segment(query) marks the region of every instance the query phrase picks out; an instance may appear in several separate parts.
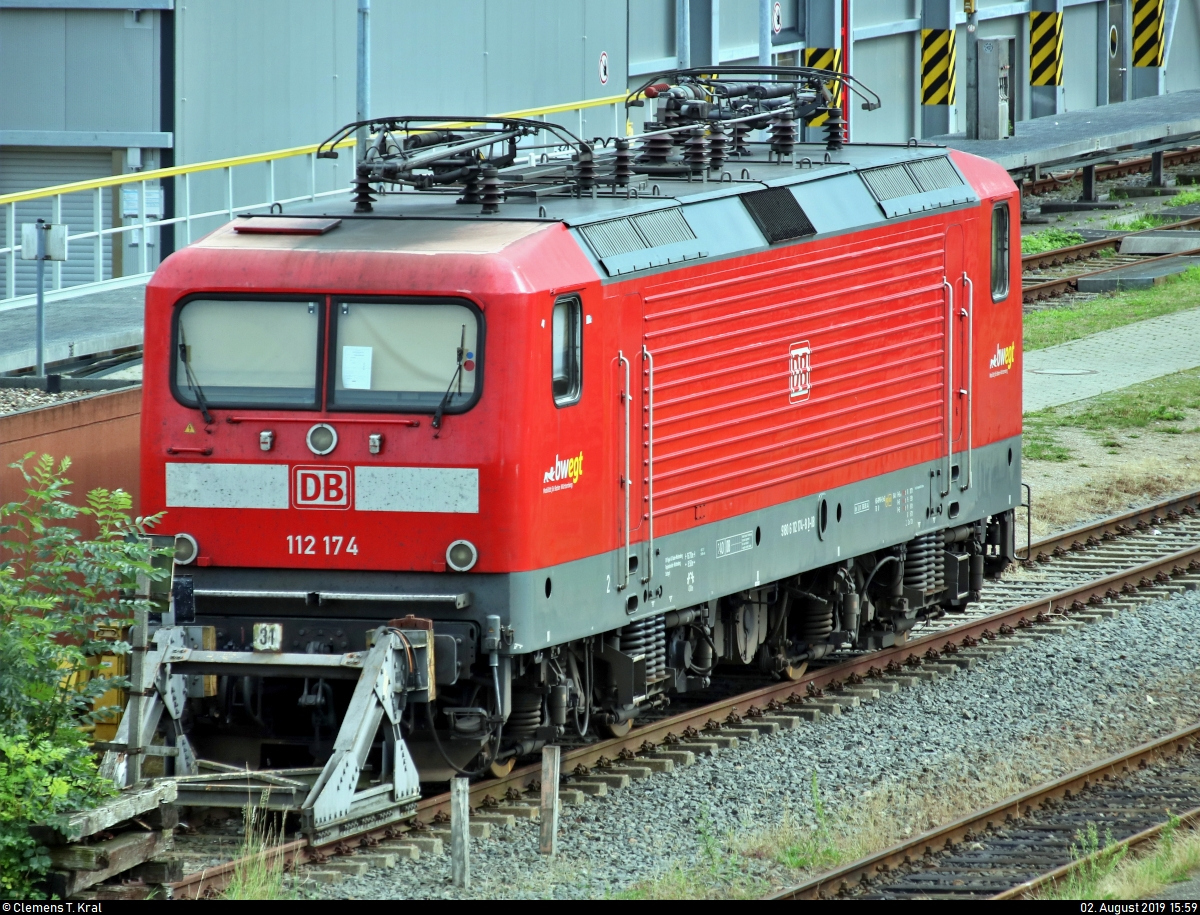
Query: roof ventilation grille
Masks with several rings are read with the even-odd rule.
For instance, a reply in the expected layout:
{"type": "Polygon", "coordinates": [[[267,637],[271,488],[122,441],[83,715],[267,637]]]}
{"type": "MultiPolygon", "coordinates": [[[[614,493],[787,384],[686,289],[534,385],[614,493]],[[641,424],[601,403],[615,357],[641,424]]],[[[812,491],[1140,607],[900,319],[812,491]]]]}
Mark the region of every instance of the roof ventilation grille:
{"type": "Polygon", "coordinates": [[[676,208],[652,211],[632,218],[634,225],[646,242],[646,246],[651,248],[693,240],[696,236],[680,210],[676,208]]]}
{"type": "Polygon", "coordinates": [[[925,192],[961,186],[964,182],[945,155],[933,158],[919,160],[908,163],[909,172],[915,180],[921,191],[925,192]]]}
{"type": "Polygon", "coordinates": [[[580,230],[597,256],[601,259],[638,250],[644,249],[646,245],[628,217],[584,226],[580,230]]]}
{"type": "Polygon", "coordinates": [[[750,214],[770,243],[815,235],[816,230],[791,191],[786,186],[751,192],[740,197],[750,214]]]}
{"type": "Polygon", "coordinates": [[[633,216],[610,220],[581,227],[581,232],[598,258],[602,259],[641,250],[658,248],[695,240],[696,236],[679,208],[673,207],[633,216]]]}
{"type": "Polygon", "coordinates": [[[862,176],[878,200],[884,201],[920,193],[920,189],[903,166],[898,164],[862,171],[862,176]]]}

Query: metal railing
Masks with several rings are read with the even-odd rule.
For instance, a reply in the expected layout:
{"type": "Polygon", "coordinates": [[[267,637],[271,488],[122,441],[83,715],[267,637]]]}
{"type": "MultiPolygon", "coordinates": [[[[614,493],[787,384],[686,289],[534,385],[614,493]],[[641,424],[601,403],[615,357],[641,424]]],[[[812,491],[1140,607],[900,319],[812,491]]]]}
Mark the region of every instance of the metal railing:
{"type": "MultiPolygon", "coordinates": [[[[27,298],[32,305],[34,295],[17,296],[17,269],[21,250],[17,209],[19,204],[49,200],[51,223],[62,222],[63,199],[71,195],[91,194],[92,224],[88,230],[68,233],[68,242],[96,241],[91,246],[92,281],[63,286],[61,263],[54,263],[47,300],[62,299],[101,290],[139,284],[147,280],[153,271],[150,254],[150,230],[173,226],[182,227],[182,245],[191,243],[197,222],[216,219],[230,220],[239,214],[347,193],[352,182],[338,182],[338,160],[318,160],[317,144],[269,152],[125,174],[9,194],[0,196],[0,217],[5,233],[0,253],[5,269],[5,287],[0,298],[0,306],[18,307],[27,298]],[[111,194],[120,194],[119,187],[136,185],[139,199],[135,222],[104,228],[104,188],[112,188],[111,194]],[[137,242],[137,267],[120,277],[105,279],[104,244],[123,244],[126,232],[137,242]],[[192,212],[193,176],[223,172],[223,205],[198,212],[192,212]],[[276,164],[306,158],[307,192],[285,197],[276,195],[276,164]],[[235,200],[234,173],[265,165],[265,198],[248,203],[235,200]],[[150,216],[147,205],[147,188],[166,179],[176,179],[174,215],[150,216]],[[333,189],[319,191],[319,162],[327,162],[332,175],[324,176],[333,189]]],[[[578,120],[578,135],[583,136],[585,110],[603,107],[613,108],[613,135],[623,135],[624,94],[504,113],[500,117],[546,118],[551,115],[575,112],[578,120]]],[[[355,146],[354,138],[338,143],[339,148],[355,146]]]]}

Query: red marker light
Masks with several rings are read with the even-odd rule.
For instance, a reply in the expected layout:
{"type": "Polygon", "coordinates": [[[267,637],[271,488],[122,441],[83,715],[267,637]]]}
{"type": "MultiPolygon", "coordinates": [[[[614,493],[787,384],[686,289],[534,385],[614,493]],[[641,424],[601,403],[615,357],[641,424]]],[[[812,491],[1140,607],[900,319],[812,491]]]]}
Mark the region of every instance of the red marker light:
{"type": "Polygon", "coordinates": [[[473,371],[475,367],[475,361],[468,359],[463,364],[463,368],[467,371],[473,371]]]}

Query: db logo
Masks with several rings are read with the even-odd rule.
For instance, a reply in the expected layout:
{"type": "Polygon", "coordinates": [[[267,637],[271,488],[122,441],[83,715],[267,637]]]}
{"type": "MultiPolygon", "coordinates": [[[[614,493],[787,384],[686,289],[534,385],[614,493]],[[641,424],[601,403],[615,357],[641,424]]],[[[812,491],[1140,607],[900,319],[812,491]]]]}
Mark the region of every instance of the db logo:
{"type": "Polygon", "coordinates": [[[808,399],[811,386],[811,350],[807,340],[791,345],[789,363],[789,386],[790,402],[796,402],[808,399]]]}
{"type": "Polygon", "coordinates": [[[294,466],[292,473],[292,505],[297,508],[349,509],[351,503],[350,469],[346,467],[309,466],[294,466]]]}

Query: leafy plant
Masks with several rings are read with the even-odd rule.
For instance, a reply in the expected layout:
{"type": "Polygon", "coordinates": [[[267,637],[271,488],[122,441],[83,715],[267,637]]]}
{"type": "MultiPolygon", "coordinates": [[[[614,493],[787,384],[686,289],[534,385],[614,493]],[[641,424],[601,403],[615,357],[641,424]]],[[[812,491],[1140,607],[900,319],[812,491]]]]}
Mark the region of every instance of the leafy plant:
{"type": "Polygon", "coordinates": [[[112,784],[98,775],[95,763],[85,741],[78,734],[73,741],[30,740],[0,735],[0,898],[11,899],[39,898],[43,896],[37,885],[50,868],[48,852],[29,834],[28,825],[35,823],[54,824],[73,811],[90,807],[116,792],[112,784]]]}
{"type": "Polygon", "coordinates": [[[1177,207],[1200,203],[1200,189],[1185,191],[1174,196],[1165,203],[1170,207],[1177,207]]]}
{"type": "Polygon", "coordinates": [[[118,629],[132,617],[134,610],[150,606],[123,595],[141,577],[160,581],[169,573],[152,565],[153,550],[142,537],[159,517],[129,519],[130,496],[122,490],[93,489],[82,507],[70,503],[69,457],[56,464],[48,454],[28,466],[33,454],[10,466],[21,473],[26,485],[23,501],[0,505],[0,889],[6,897],[31,898],[50,861],[28,834],[29,824],[48,823],[67,812],[92,806],[115,790],[99,776],[83,730],[113,713],[111,709],[95,708],[96,700],[110,689],[127,685],[121,678],[95,676],[98,655],[128,651],[127,644],[97,639],[97,629],[118,629]],[[84,517],[92,519],[99,533],[87,541],[68,522],[84,517]]]}
{"type": "Polygon", "coordinates": [[[1038,254],[1083,243],[1085,239],[1080,233],[1055,228],[1050,228],[1021,237],[1021,251],[1022,255],[1038,254]]]}
{"type": "Polygon", "coordinates": [[[1059,899],[1085,899],[1094,898],[1101,883],[1115,872],[1127,852],[1127,846],[1115,847],[1111,831],[1106,829],[1102,845],[1096,824],[1088,821],[1085,830],[1076,832],[1075,840],[1070,846],[1071,857],[1079,864],[1045,897],[1059,899]]]}
{"type": "Polygon", "coordinates": [[[1118,231],[1138,231],[1155,228],[1161,225],[1174,221],[1172,218],[1152,215],[1143,215],[1129,221],[1125,221],[1121,218],[1110,220],[1107,228],[1118,231]]]}

